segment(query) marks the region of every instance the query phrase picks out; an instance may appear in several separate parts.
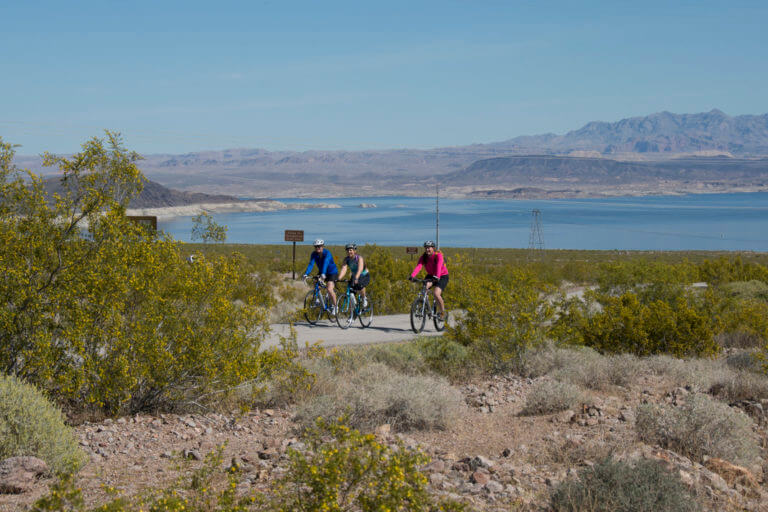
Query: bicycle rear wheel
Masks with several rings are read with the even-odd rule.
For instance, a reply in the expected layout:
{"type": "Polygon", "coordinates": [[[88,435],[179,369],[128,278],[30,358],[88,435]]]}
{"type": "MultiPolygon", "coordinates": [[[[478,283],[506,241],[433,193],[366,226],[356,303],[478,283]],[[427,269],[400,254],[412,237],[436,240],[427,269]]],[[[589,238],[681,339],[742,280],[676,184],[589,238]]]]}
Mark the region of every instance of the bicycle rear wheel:
{"type": "Polygon", "coordinates": [[[370,293],[367,293],[366,299],[367,301],[365,308],[362,307],[362,303],[359,312],[359,320],[363,328],[369,327],[371,325],[373,317],[373,301],[370,293]]]}
{"type": "Polygon", "coordinates": [[[354,319],[355,305],[355,299],[354,295],[347,296],[346,294],[339,297],[337,303],[338,308],[336,318],[337,323],[340,328],[346,329],[350,326],[354,319]]]}
{"type": "Polygon", "coordinates": [[[443,315],[439,315],[439,313],[436,303],[433,307],[433,315],[432,315],[435,328],[438,332],[443,331],[445,327],[448,316],[448,312],[446,309],[443,315]]]}
{"type": "Polygon", "coordinates": [[[315,291],[309,291],[306,296],[304,302],[304,314],[305,318],[311,325],[315,325],[322,315],[323,311],[323,304],[320,295],[315,295],[315,291]]]}
{"type": "Polygon", "coordinates": [[[426,312],[425,301],[419,296],[412,304],[410,314],[410,322],[413,331],[418,334],[424,329],[426,318],[426,312]]]}

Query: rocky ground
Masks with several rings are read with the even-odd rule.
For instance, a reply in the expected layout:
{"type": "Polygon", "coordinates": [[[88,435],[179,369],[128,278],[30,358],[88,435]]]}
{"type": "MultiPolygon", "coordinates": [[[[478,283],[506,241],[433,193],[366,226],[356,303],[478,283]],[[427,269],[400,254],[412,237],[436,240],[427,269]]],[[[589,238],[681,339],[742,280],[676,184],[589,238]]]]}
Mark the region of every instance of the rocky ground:
{"type": "MultiPolygon", "coordinates": [[[[460,387],[467,407],[448,430],[393,433],[387,424],[377,427],[377,436],[393,442],[397,435],[409,446],[420,446],[433,460],[425,467],[432,491],[466,502],[471,510],[545,510],[552,487],[610,454],[619,459],[655,458],[678,473],[708,510],[768,510],[768,495],[761,465],[743,468],[718,459],[707,459],[703,465],[661,447],[639,443],[633,428],[636,407],[643,402],[681,404],[690,392],[684,388],[674,388],[660,377],[646,376],[632,389],[617,387],[608,392],[592,393],[588,403],[577,409],[541,416],[521,416],[520,411],[534,380],[511,375],[482,381],[460,387]]],[[[234,461],[243,469],[239,491],[265,491],[272,480],[284,472],[287,448],[303,448],[290,409],[261,409],[242,414],[140,415],[77,425],[76,436],[91,460],[77,476],[87,502],[95,505],[107,499],[106,485],[129,495],[173,481],[177,477],[179,460],[185,457],[194,468],[206,454],[226,442],[224,467],[234,461]]],[[[45,493],[52,479],[30,482],[28,490],[20,494],[0,494],[0,511],[20,510],[45,493]]],[[[732,405],[743,409],[755,419],[755,428],[764,449],[767,444],[765,408],[768,403],[746,402],[732,405]]]]}

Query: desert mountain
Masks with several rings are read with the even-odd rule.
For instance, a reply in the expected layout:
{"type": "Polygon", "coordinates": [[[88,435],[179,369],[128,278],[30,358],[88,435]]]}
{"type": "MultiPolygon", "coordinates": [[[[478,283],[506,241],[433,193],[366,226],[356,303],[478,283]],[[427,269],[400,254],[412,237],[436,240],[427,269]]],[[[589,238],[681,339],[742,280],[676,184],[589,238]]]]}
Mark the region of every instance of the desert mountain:
{"type": "MultiPolygon", "coordinates": [[[[188,191],[254,197],[275,197],[396,194],[425,195],[435,181],[461,188],[455,192],[460,195],[488,186],[520,187],[569,184],[573,186],[592,183],[611,186],[656,181],[651,193],[661,186],[659,180],[670,180],[680,184],[674,191],[706,190],[711,191],[744,190],[768,186],[768,171],[763,157],[768,156],[768,114],[730,116],[718,110],[695,114],[676,114],[664,112],[612,122],[590,122],[581,128],[562,135],[549,134],[519,137],[500,142],[423,150],[407,149],[357,151],[269,151],[262,149],[237,149],[197,152],[179,155],[163,154],[148,155],[138,165],[153,180],[166,186],[188,191]]],[[[17,165],[39,170],[39,158],[17,157],[17,165]]]]}
{"type": "MultiPolygon", "coordinates": [[[[134,208],[150,208],[183,206],[195,204],[232,203],[240,200],[232,196],[222,195],[214,195],[202,193],[195,193],[171,189],[151,180],[145,180],[142,192],[130,202],[129,207],[134,208]]],[[[59,176],[45,179],[44,184],[47,196],[51,196],[55,193],[64,194],[66,190],[59,176]]]]}
{"type": "Polygon", "coordinates": [[[643,117],[626,118],[614,123],[596,121],[561,136],[550,134],[535,136],[519,137],[489,145],[498,149],[518,149],[525,147],[534,152],[567,154],[576,151],[592,151],[603,154],[642,153],[668,153],[725,152],[741,156],[768,155],[768,114],[754,115],[729,116],[716,108],[709,112],[693,114],[677,114],[662,112],[643,117]]]}

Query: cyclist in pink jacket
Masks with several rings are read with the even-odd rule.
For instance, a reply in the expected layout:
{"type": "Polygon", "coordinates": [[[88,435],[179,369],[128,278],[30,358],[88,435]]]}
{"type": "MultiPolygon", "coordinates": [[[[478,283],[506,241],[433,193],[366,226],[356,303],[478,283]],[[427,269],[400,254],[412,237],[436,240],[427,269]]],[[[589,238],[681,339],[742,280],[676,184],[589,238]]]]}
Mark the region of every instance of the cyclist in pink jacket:
{"type": "Polygon", "coordinates": [[[429,240],[424,243],[425,252],[419,259],[417,264],[408,280],[413,280],[424,266],[427,275],[426,279],[432,281],[426,286],[430,287],[434,284],[433,293],[439,308],[439,315],[444,318],[445,316],[445,309],[442,294],[448,283],[449,277],[443,254],[435,250],[435,243],[429,240]]]}

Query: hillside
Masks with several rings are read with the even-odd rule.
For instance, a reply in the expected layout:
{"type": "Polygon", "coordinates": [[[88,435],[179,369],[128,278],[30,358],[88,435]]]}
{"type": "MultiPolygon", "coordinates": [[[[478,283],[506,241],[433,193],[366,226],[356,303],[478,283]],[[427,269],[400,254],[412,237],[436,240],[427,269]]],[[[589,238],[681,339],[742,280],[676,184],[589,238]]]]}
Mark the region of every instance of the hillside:
{"type": "MultiPolygon", "coordinates": [[[[130,202],[129,207],[134,208],[151,208],[184,206],[198,204],[226,203],[239,202],[238,198],[231,196],[188,192],[171,189],[151,180],[146,180],[142,192],[130,202]]],[[[58,176],[44,180],[44,184],[48,197],[55,193],[64,194],[64,187],[58,176]]]]}
{"type": "Polygon", "coordinates": [[[443,178],[443,184],[459,186],[475,184],[494,185],[513,183],[540,183],[542,179],[584,183],[604,183],[626,184],[658,179],[675,180],[747,180],[760,184],[768,179],[768,159],[757,159],[753,160],[718,157],[685,158],[655,162],[629,162],[600,158],[591,158],[534,155],[515,157],[503,157],[480,160],[462,170],[447,174],[443,178]]]}

